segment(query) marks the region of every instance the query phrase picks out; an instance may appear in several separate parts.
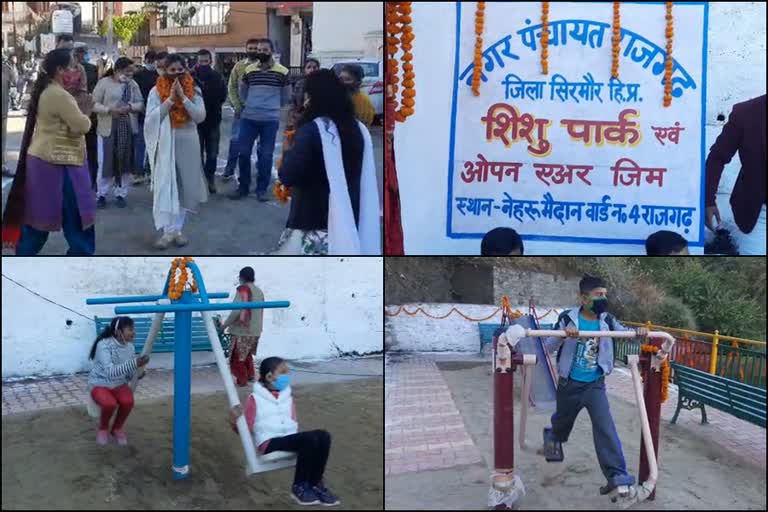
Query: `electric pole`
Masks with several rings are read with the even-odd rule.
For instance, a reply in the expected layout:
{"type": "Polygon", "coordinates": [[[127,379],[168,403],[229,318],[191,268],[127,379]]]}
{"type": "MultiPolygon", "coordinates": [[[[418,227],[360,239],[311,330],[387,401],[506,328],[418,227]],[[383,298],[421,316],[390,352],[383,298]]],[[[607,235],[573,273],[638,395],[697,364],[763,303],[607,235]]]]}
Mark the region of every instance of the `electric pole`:
{"type": "Polygon", "coordinates": [[[109,1],[111,2],[107,2],[107,45],[108,51],[110,55],[114,55],[113,42],[113,20],[114,2],[109,1]]]}

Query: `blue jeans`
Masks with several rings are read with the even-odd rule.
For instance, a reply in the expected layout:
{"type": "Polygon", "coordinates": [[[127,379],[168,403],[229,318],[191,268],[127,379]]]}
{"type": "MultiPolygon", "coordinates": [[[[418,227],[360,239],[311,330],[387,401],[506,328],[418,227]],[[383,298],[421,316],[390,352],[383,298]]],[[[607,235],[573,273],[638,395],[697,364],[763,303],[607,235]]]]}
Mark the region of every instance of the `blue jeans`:
{"type": "Polygon", "coordinates": [[[134,137],[134,173],[138,176],[144,174],[145,167],[146,149],[144,134],[144,123],[139,123],[139,132],[134,137]]]}
{"type": "Polygon", "coordinates": [[[560,377],[558,383],[556,394],[556,412],[551,416],[552,433],[554,440],[562,442],[566,442],[574,425],[577,416],[582,408],[586,408],[591,420],[594,445],[600,468],[606,479],[612,485],[633,485],[635,481],[634,477],[628,473],[622,447],[611,414],[605,388],[604,376],[591,383],[577,381],[560,377]]]}
{"type": "MultiPolygon", "coordinates": [[[[62,230],[69,245],[67,255],[74,256],[90,256],[95,254],[95,227],[93,226],[83,231],[76,198],[69,174],[65,172],[64,177],[62,230]]],[[[33,256],[38,254],[45,244],[49,236],[49,232],[39,230],[27,225],[23,225],[20,239],[16,252],[16,256],[33,256]]]]}
{"type": "Polygon", "coordinates": [[[240,185],[239,190],[241,195],[247,195],[250,189],[251,173],[251,155],[254,142],[258,137],[259,143],[257,150],[257,167],[258,171],[256,193],[267,192],[271,177],[274,150],[280,121],[254,121],[243,118],[240,123],[240,154],[239,158],[240,164],[240,185]]]}
{"type": "Polygon", "coordinates": [[[228,161],[226,167],[226,171],[228,174],[232,174],[239,161],[239,143],[240,121],[240,114],[235,114],[232,125],[229,149],[228,154],[228,161]]]}
{"type": "Polygon", "coordinates": [[[198,125],[198,133],[200,142],[201,154],[205,175],[209,182],[213,181],[217,167],[220,138],[220,129],[218,125],[212,126],[198,125]]]}

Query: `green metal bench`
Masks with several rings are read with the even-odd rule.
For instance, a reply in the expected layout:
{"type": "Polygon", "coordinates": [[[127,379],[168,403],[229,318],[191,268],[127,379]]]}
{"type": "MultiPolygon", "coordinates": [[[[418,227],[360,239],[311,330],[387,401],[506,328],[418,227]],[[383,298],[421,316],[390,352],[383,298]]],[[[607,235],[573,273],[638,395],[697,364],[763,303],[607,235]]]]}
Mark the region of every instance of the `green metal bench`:
{"type": "Polygon", "coordinates": [[[731,414],[741,419],[762,427],[766,428],[766,390],[685,366],[672,362],[671,365],[674,371],[674,381],[678,386],[678,401],[677,408],[671,422],[675,423],[681,409],[691,410],[700,407],[702,416],[702,424],[708,423],[704,406],[707,405],[731,414]]]}
{"type": "MultiPolygon", "coordinates": [[[[153,346],[152,353],[168,353],[174,351],[174,318],[167,316],[163,321],[162,326],[153,346]]],[[[192,316],[192,351],[213,351],[202,316],[192,316]]],[[[140,354],[150,330],[153,318],[152,316],[133,316],[135,335],[134,342],[136,354],[140,354]]],[[[97,335],[110,325],[113,317],[101,317],[95,316],[97,335]]],[[[219,331],[219,339],[223,346],[225,355],[229,357],[229,335],[219,331]]]]}
{"type": "MultiPolygon", "coordinates": [[[[501,327],[501,323],[478,323],[480,338],[480,349],[482,353],[483,347],[488,344],[492,342],[493,335],[496,330],[501,327]]],[[[540,329],[545,330],[552,329],[554,324],[540,324],[540,329]]]]}

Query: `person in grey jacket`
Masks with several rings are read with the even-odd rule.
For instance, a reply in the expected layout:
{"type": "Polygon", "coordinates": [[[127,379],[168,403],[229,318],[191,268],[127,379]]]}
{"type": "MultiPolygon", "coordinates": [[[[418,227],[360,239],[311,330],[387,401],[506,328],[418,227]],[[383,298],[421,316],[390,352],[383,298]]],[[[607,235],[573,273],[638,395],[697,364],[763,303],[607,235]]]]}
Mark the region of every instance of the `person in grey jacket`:
{"type": "MultiPolygon", "coordinates": [[[[579,283],[579,305],[561,313],[553,329],[566,331],[567,338],[549,337],[544,343],[549,352],[556,352],[558,380],[556,395],[556,410],[551,419],[551,428],[544,428],[545,445],[538,453],[546,455],[548,460],[559,461],[563,460],[562,443],[567,441],[581,408],[586,408],[591,420],[595,448],[600,467],[608,483],[600,489],[600,494],[607,494],[619,485],[634,485],[635,478],[628,473],[621,445],[611,414],[605,388],[605,376],[612,372],[614,358],[613,341],[611,337],[578,338],[579,331],[626,331],[633,330],[622,325],[614,316],[607,312],[608,305],[606,284],[602,278],[586,275],[579,283]]],[[[647,329],[640,327],[637,331],[638,336],[647,337],[647,329]]]]}
{"type": "Polygon", "coordinates": [[[127,445],[127,438],[122,428],[134,404],[133,392],[129,384],[133,377],[134,373],[149,362],[149,355],[135,357],[135,346],[132,342],[134,335],[134,322],[130,317],[119,316],[113,318],[109,326],[101,332],[92,345],[89,358],[94,363],[88,378],[88,388],[90,396],[101,409],[100,420],[97,433],[97,443],[101,445],[107,444],[109,431],[109,422],[117,408],[118,412],[111,429],[111,433],[118,445],[127,445]]]}
{"type": "Polygon", "coordinates": [[[6,165],[6,151],[7,129],[7,122],[10,100],[10,92],[12,87],[15,87],[18,81],[18,73],[16,68],[4,57],[2,63],[2,89],[1,87],[2,96],[2,176],[13,176],[15,173],[9,170],[6,165]]]}

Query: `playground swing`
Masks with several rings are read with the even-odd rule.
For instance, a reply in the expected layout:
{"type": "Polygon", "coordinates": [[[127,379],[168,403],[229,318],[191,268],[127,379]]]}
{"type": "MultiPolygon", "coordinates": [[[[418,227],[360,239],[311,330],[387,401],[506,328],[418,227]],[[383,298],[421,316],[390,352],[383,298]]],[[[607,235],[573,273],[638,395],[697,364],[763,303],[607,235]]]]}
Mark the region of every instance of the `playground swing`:
{"type": "MultiPolygon", "coordinates": [[[[514,412],[513,373],[517,366],[523,366],[523,394],[518,441],[522,450],[528,451],[532,449],[525,439],[527,416],[533,376],[537,375],[542,381],[542,375],[548,374],[543,380],[551,379],[553,367],[541,342],[541,337],[566,337],[565,331],[530,329],[521,324],[535,324],[535,314],[525,316],[515,320],[515,324],[494,337],[492,365],[494,400],[494,467],[488,497],[488,506],[493,509],[516,509],[526,491],[521,478],[514,470],[514,412]],[[540,340],[531,340],[535,336],[540,340]]],[[[630,367],[635,397],[641,422],[641,458],[640,479],[646,479],[638,486],[619,486],[615,488],[601,488],[601,494],[605,494],[622,509],[653,496],[658,476],[656,453],[659,436],[652,436],[649,411],[660,408],[661,379],[660,374],[661,363],[667,358],[675,342],[674,338],[666,332],[655,331],[647,333],[649,337],[660,338],[664,340],[656,353],[643,355],[643,360],[636,354],[624,356],[625,361],[630,367]],[[646,373],[644,390],[640,378],[640,363],[646,373]],[[644,393],[650,401],[646,405],[644,393]]],[[[609,336],[616,338],[631,338],[636,336],[635,331],[580,331],[579,337],[609,336]]],[[[545,428],[544,437],[544,454],[547,461],[561,461],[563,457],[562,450],[555,450],[545,428]]],[[[652,412],[654,432],[658,434],[659,413],[652,412]]],[[[502,315],[502,329],[508,321],[507,315],[502,315]]]]}
{"type": "MultiPolygon", "coordinates": [[[[208,300],[212,298],[228,298],[228,293],[207,293],[199,270],[191,258],[179,258],[174,262],[161,295],[114,298],[87,299],[86,304],[115,304],[131,302],[156,302],[149,306],[115,306],[115,314],[154,313],[152,324],[141,354],[146,355],[150,354],[167,312],[175,313],[174,352],[174,420],[173,479],[187,479],[189,471],[191,368],[191,315],[193,311],[200,311],[225,388],[230,407],[241,404],[229,372],[225,355],[210,311],[218,310],[274,308],[290,307],[290,302],[284,301],[212,304],[208,300]],[[185,277],[174,295],[172,279],[178,261],[184,276],[187,269],[191,270],[200,292],[196,294],[196,285],[190,290],[185,289],[185,277]]],[[[258,454],[244,416],[237,419],[237,428],[246,458],[246,475],[250,475],[295,466],[297,458],[293,452],[276,451],[268,454],[258,454]]],[[[85,402],[90,416],[98,416],[100,409],[88,395],[85,402]]],[[[130,387],[135,391],[143,369],[135,372],[130,387]]]]}

